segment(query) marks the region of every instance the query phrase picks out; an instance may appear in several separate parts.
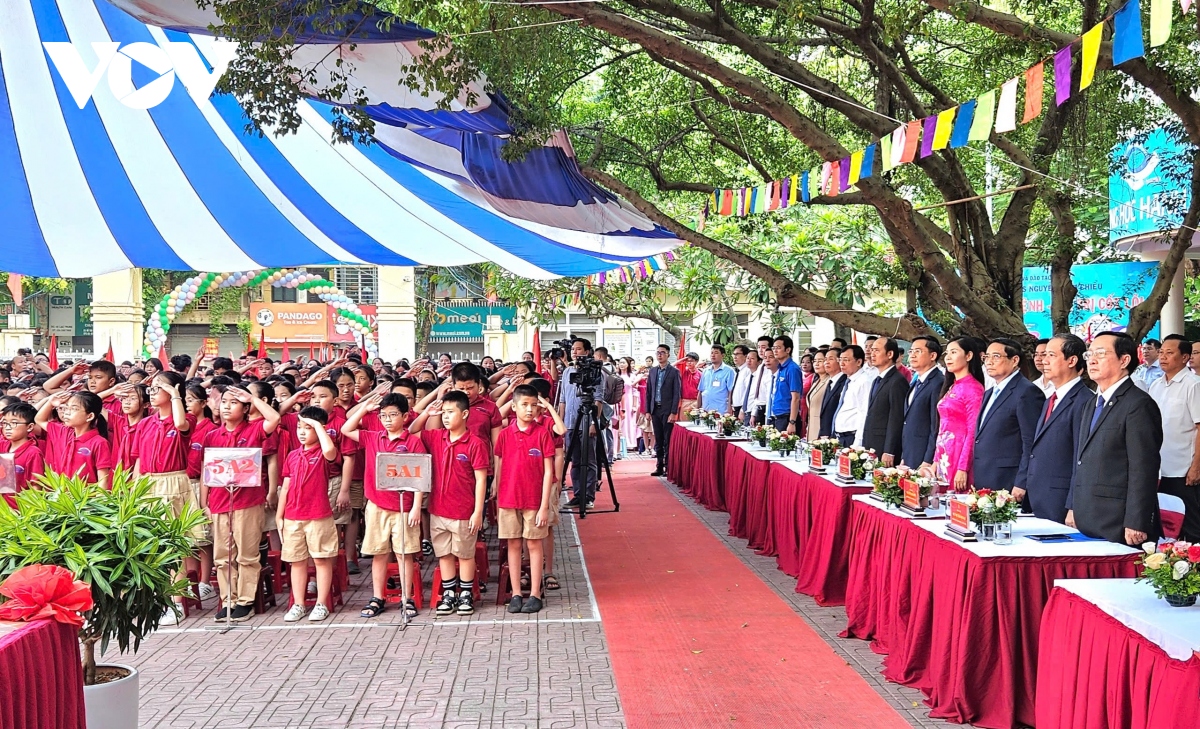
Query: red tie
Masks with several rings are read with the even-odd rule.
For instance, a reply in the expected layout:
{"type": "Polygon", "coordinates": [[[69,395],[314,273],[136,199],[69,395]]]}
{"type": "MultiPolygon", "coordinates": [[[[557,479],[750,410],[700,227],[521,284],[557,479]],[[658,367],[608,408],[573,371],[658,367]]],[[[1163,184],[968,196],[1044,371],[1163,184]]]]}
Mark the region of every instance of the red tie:
{"type": "Polygon", "coordinates": [[[1048,401],[1048,405],[1044,421],[1045,424],[1049,420],[1055,405],[1057,397],[1057,393],[1055,392],[1051,394],[1051,395],[1048,401]]]}

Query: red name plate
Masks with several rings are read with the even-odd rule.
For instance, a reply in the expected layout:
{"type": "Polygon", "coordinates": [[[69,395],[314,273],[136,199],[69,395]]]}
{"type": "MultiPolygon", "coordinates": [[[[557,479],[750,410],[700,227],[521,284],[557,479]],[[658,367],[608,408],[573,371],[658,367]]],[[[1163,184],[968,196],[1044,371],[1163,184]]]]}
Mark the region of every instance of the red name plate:
{"type": "Polygon", "coordinates": [[[810,451],[810,467],[814,469],[820,469],[824,467],[823,460],[823,452],[820,450],[815,448],[810,451]]]}
{"type": "Polygon", "coordinates": [[[952,525],[957,527],[963,531],[970,531],[970,523],[969,508],[965,501],[954,499],[950,499],[950,520],[952,525]]]}
{"type": "Polygon", "coordinates": [[[911,508],[915,509],[920,508],[920,486],[918,482],[909,478],[902,478],[899,483],[903,491],[904,500],[903,503],[911,508]]]}
{"type": "Polygon", "coordinates": [[[838,471],[839,475],[845,478],[852,478],[851,461],[849,455],[838,455],[838,471]]]}

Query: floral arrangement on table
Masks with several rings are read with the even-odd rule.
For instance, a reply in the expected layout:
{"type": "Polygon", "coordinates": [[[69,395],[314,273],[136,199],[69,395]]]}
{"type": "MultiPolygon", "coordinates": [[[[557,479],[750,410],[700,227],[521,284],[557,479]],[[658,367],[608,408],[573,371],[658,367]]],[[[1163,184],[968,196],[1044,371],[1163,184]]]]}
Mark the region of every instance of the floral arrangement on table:
{"type": "Polygon", "coordinates": [[[687,413],[690,420],[699,423],[703,423],[703,418],[705,411],[701,409],[695,408],[691,408],[687,413]]]}
{"type": "Polygon", "coordinates": [[[819,450],[822,454],[822,462],[827,465],[832,465],[835,454],[839,447],[839,443],[837,439],[825,437],[827,438],[819,438],[809,442],[809,446],[810,450],[819,450]]]}
{"type": "Polygon", "coordinates": [[[1001,524],[1014,522],[1019,512],[1020,504],[1008,490],[973,489],[964,497],[969,509],[970,520],[978,524],[1001,524]]]}
{"type": "Polygon", "coordinates": [[[760,447],[766,447],[768,438],[776,430],[771,426],[759,424],[751,428],[749,432],[750,437],[753,441],[757,442],[760,447]]]}
{"type": "MultiPolygon", "coordinates": [[[[876,468],[872,474],[872,484],[874,492],[880,500],[892,507],[898,507],[903,501],[904,495],[900,484],[901,478],[911,478],[914,472],[905,466],[900,467],[876,468]]],[[[922,486],[922,494],[925,495],[924,486],[922,486]]]]}
{"type": "Polygon", "coordinates": [[[768,438],[768,445],[770,450],[779,452],[782,455],[786,456],[796,449],[800,441],[799,436],[781,431],[773,431],[768,438]]]}
{"type": "Polygon", "coordinates": [[[866,449],[860,446],[852,446],[837,450],[837,457],[844,455],[849,456],[852,476],[857,481],[865,480],[868,474],[874,470],[877,462],[875,451],[871,449],[866,449]]]}
{"type": "Polygon", "coordinates": [[[1160,544],[1146,542],[1142,546],[1145,553],[1140,561],[1144,571],[1137,581],[1148,582],[1153,586],[1158,597],[1165,598],[1170,605],[1177,607],[1193,606],[1200,591],[1200,543],[1194,544],[1184,541],[1165,541],[1160,544]]]}
{"type": "Polygon", "coordinates": [[[737,431],[741,424],[736,416],[731,414],[721,416],[718,423],[721,434],[728,437],[734,435],[737,431]]]}

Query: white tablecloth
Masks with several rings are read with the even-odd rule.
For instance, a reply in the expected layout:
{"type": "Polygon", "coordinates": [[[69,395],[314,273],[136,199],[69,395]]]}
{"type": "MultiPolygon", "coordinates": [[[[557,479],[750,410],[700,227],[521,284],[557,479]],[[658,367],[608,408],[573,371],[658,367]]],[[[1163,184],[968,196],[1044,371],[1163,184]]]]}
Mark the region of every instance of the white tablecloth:
{"type": "MultiPolygon", "coordinates": [[[[1024,537],[1031,534],[1075,534],[1079,531],[1056,522],[1034,517],[1023,517],[1016,520],[1013,531],[1013,543],[1008,545],[998,545],[993,542],[978,541],[961,543],[944,533],[948,522],[943,519],[912,519],[915,525],[941,538],[955,543],[982,558],[1003,557],[1065,557],[1088,556],[1117,556],[1137,553],[1141,550],[1105,541],[1087,541],[1039,542],[1024,537]]],[[[886,505],[865,495],[853,496],[855,500],[903,518],[904,514],[895,509],[887,509],[886,505]]]]}
{"type": "Polygon", "coordinates": [[[1189,660],[1195,651],[1200,651],[1200,606],[1185,608],[1175,608],[1155,596],[1153,588],[1149,583],[1138,583],[1131,579],[1064,579],[1055,581],[1055,585],[1069,591],[1090,602],[1126,626],[1162,648],[1171,658],[1183,661],[1189,660]]]}

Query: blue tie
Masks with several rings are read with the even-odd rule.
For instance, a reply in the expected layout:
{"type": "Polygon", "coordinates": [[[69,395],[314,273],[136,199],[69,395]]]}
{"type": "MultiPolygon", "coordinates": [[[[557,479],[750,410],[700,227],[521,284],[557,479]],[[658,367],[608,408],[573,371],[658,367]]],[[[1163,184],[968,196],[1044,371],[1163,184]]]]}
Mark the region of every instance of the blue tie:
{"type": "Polygon", "coordinates": [[[873,401],[878,390],[882,382],[882,376],[876,378],[872,384],[872,387],[869,398],[869,401],[873,401]]]}
{"type": "Polygon", "coordinates": [[[1098,395],[1096,405],[1089,429],[1089,435],[1093,433],[1101,416],[1105,402],[1102,395],[1098,395]]]}

